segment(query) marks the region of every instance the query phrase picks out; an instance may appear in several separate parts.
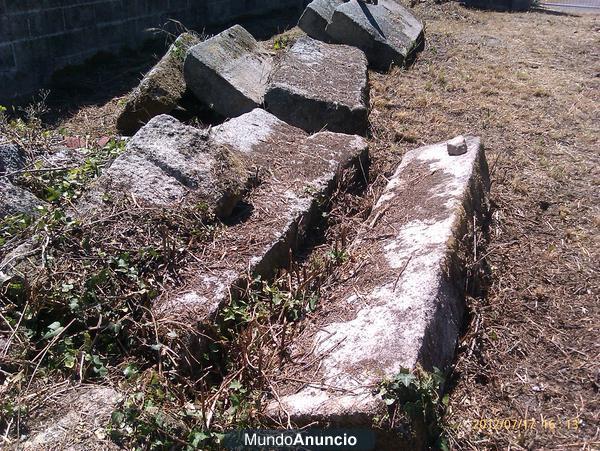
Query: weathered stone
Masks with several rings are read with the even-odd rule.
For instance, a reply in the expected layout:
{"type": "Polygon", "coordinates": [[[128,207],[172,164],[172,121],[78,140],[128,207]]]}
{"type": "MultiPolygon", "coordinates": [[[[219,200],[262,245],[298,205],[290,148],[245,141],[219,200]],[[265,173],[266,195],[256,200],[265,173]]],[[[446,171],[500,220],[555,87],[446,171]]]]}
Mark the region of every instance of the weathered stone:
{"type": "Polygon", "coordinates": [[[356,46],[365,52],[370,65],[379,70],[388,70],[391,65],[402,65],[423,42],[423,25],[404,7],[392,0],[381,0],[378,5],[368,4],[355,0],[351,0],[337,7],[326,30],[327,34],[336,42],[356,46]]]}
{"type": "Polygon", "coordinates": [[[334,187],[341,170],[358,166],[366,156],[367,144],[361,137],[327,132],[310,135],[285,123],[263,110],[256,109],[251,112],[227,122],[211,130],[211,142],[233,147],[257,170],[260,183],[248,195],[243,204],[245,208],[238,211],[225,231],[217,236],[209,248],[203,253],[200,267],[191,269],[186,290],[174,296],[161,298],[155,303],[154,314],[170,347],[191,360],[194,353],[200,354],[214,325],[214,320],[222,306],[244,289],[249,275],[271,276],[277,268],[288,263],[290,250],[296,249],[304,239],[306,231],[319,208],[318,199],[328,194],[334,187]],[[173,330],[180,334],[179,339],[174,341],[167,338],[173,336],[173,330]],[[201,335],[190,336],[190,329],[198,331],[201,335]]]}
{"type": "Polygon", "coordinates": [[[0,220],[10,215],[23,214],[35,217],[39,214],[40,210],[39,208],[47,205],[46,203],[36,197],[31,193],[13,184],[4,177],[0,177],[0,220]]]}
{"type": "Polygon", "coordinates": [[[27,281],[28,286],[39,286],[39,281],[43,279],[44,273],[44,265],[40,255],[41,251],[40,238],[38,234],[21,243],[12,250],[6,254],[0,262],[0,286],[11,279],[15,278],[27,281]]]}
{"type": "Polygon", "coordinates": [[[196,128],[185,125],[168,115],[160,115],[151,120],[127,143],[126,151],[113,162],[95,182],[78,207],[80,214],[102,203],[109,197],[126,196],[138,203],[143,203],[154,206],[175,206],[189,196],[193,196],[194,203],[203,203],[218,216],[226,218],[240,198],[248,178],[240,163],[226,146],[214,146],[209,143],[205,132],[196,128]]]}
{"type": "Polygon", "coordinates": [[[268,410],[299,425],[316,422],[338,424],[371,424],[373,417],[386,412],[385,403],[372,391],[386,378],[391,378],[403,368],[414,369],[418,363],[430,372],[434,366],[446,370],[453,358],[463,317],[466,270],[472,248],[469,237],[474,216],[480,219],[487,215],[489,182],[486,160],[479,138],[467,137],[468,152],[459,156],[448,155],[445,143],[424,147],[407,153],[349,250],[355,265],[347,269],[352,276],[330,290],[335,295],[323,302],[318,324],[308,326],[292,351],[291,362],[303,362],[304,368],[286,367],[287,374],[295,374],[295,378],[310,381],[304,387],[284,387],[268,410]],[[307,359],[315,365],[306,365],[307,359]]]}
{"type": "Polygon", "coordinates": [[[34,167],[42,169],[63,168],[73,168],[82,165],[85,161],[87,156],[84,149],[78,148],[72,149],[65,146],[60,146],[60,147],[53,149],[51,153],[47,153],[35,161],[34,167]]]}
{"type": "Polygon", "coordinates": [[[285,122],[311,132],[315,132],[324,129],[337,132],[362,134],[366,131],[368,123],[368,113],[369,95],[367,61],[363,52],[356,48],[343,45],[328,44],[304,36],[298,40],[282,57],[274,67],[265,99],[267,109],[285,122]]]}
{"type": "Polygon", "coordinates": [[[144,77],[140,83],[128,97],[123,110],[117,118],[117,127],[120,132],[126,135],[132,135],[144,124],[157,115],[169,113],[176,108],[186,91],[186,85],[183,74],[183,66],[188,49],[200,42],[200,38],[190,33],[182,33],[174,42],[163,57],[144,77]]]}
{"type": "Polygon", "coordinates": [[[9,174],[13,172],[18,171],[24,168],[26,164],[26,155],[22,148],[21,148],[15,144],[8,142],[2,142],[3,140],[0,135],[0,176],[4,174],[9,174]]]}
{"type": "Polygon", "coordinates": [[[468,148],[467,149],[467,144],[464,136],[460,135],[452,139],[447,142],[447,148],[448,154],[452,156],[456,156],[461,155],[467,152],[468,148]]]}
{"type": "Polygon", "coordinates": [[[236,25],[191,48],[185,60],[184,73],[187,85],[197,98],[223,116],[228,117],[235,117],[252,110],[262,104],[266,87],[272,64],[272,58],[248,32],[242,26],[236,25]]]}
{"type": "Polygon", "coordinates": [[[298,25],[307,35],[315,39],[327,42],[331,39],[326,32],[326,27],[330,21],[337,6],[343,4],[346,0],[314,0],[307,5],[307,6],[299,20],[298,25]]]}
{"type": "Polygon", "coordinates": [[[114,450],[121,449],[108,438],[106,428],[109,424],[112,413],[120,399],[119,393],[111,387],[92,385],[82,385],[70,389],[49,402],[54,403],[32,419],[30,424],[31,432],[28,439],[19,443],[17,449],[32,450],[68,449],[73,451],[96,450],[114,450]],[[52,412],[49,416],[46,412],[52,412]]]}

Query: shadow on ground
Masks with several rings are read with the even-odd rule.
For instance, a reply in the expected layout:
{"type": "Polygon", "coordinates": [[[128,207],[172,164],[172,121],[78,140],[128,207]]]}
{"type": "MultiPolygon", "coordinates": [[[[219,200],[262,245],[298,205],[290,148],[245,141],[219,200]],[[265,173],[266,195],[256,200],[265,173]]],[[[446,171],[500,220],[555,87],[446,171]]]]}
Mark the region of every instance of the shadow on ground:
{"type": "MultiPolygon", "coordinates": [[[[114,112],[119,99],[123,97],[137,85],[147,71],[160,59],[174,38],[174,34],[159,31],[154,38],[148,40],[138,49],[123,49],[117,54],[101,52],[79,65],[67,67],[56,72],[48,84],[42,88],[38,94],[24,100],[24,104],[38,100],[47,93],[46,102],[49,111],[43,119],[51,127],[59,125],[86,107],[95,106],[101,108],[113,102],[112,108],[107,108],[114,112]]],[[[252,17],[235,22],[241,24],[259,40],[264,40],[289,29],[296,25],[301,11],[291,10],[261,18],[252,17]]],[[[195,31],[208,36],[217,34],[235,23],[229,23],[222,26],[195,31]]]]}

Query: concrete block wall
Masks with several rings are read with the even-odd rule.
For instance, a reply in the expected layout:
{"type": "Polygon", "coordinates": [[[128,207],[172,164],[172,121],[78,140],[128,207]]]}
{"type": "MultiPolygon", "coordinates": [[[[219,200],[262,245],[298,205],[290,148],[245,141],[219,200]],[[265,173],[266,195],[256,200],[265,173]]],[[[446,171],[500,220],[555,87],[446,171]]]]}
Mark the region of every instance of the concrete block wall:
{"type": "Polygon", "coordinates": [[[294,8],[298,10],[304,6],[304,0],[0,0],[0,104],[6,104],[17,98],[31,94],[46,83],[53,72],[66,66],[80,63],[101,51],[117,51],[125,47],[136,48],[152,35],[147,28],[160,27],[170,19],[178,20],[188,28],[200,30],[232,22],[238,18],[263,15],[294,8]]]}

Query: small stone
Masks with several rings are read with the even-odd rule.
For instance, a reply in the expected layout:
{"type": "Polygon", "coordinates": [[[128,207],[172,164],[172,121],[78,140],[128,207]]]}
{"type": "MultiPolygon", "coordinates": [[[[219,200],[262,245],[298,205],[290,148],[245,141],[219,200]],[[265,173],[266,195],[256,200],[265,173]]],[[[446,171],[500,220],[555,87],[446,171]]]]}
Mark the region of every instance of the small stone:
{"type": "Polygon", "coordinates": [[[192,47],[188,53],[185,61],[184,70],[185,79],[188,87],[199,100],[224,117],[235,117],[250,111],[262,105],[272,64],[272,56],[265,51],[249,32],[239,25],[235,25],[213,37],[192,47]]]}
{"type": "Polygon", "coordinates": [[[65,137],[62,144],[69,149],[73,149],[86,148],[86,140],[84,137],[74,136],[67,136],[69,137],[65,137]]]}
{"type": "Polygon", "coordinates": [[[57,146],[50,152],[43,154],[40,158],[36,160],[33,166],[41,169],[48,170],[54,168],[73,168],[81,165],[85,162],[87,155],[85,150],[80,147],[70,148],[66,146],[57,146]]]}
{"type": "Polygon", "coordinates": [[[194,45],[200,42],[200,38],[190,33],[182,33],[174,42],[163,57],[144,77],[140,83],[128,97],[124,108],[117,119],[117,130],[126,135],[132,135],[152,118],[158,115],[169,113],[176,108],[186,92],[187,88],[183,74],[183,66],[187,51],[194,45]]]}
{"type": "Polygon", "coordinates": [[[461,155],[467,152],[467,144],[464,136],[460,135],[447,142],[447,148],[448,154],[452,156],[456,156],[461,155]]]}
{"type": "Polygon", "coordinates": [[[0,262],[0,286],[9,280],[16,278],[23,280],[27,282],[27,286],[35,292],[36,288],[42,287],[42,283],[45,278],[45,269],[40,255],[41,251],[40,236],[35,234],[33,237],[29,238],[22,242],[12,250],[6,254],[0,262]]]}
{"type": "Polygon", "coordinates": [[[97,145],[102,148],[104,147],[110,142],[111,138],[107,136],[101,136],[97,141],[97,145]]]}

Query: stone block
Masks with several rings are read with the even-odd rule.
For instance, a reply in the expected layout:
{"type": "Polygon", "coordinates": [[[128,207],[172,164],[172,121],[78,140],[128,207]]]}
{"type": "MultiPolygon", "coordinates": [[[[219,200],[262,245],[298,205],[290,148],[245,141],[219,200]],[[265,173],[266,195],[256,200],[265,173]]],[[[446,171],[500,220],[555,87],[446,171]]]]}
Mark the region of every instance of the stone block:
{"type": "Polygon", "coordinates": [[[272,67],[272,57],[260,45],[249,32],[239,25],[235,25],[219,34],[191,48],[186,57],[184,68],[185,81],[190,89],[198,99],[224,117],[236,117],[262,105],[269,75],[272,67]]]}
{"type": "Polygon", "coordinates": [[[332,17],[336,7],[344,3],[347,0],[314,0],[308,4],[299,20],[298,25],[307,35],[315,39],[327,42],[331,39],[326,32],[326,28],[332,17]]]}
{"type": "Polygon", "coordinates": [[[39,215],[39,208],[47,205],[46,203],[36,197],[31,193],[13,184],[4,177],[0,177],[0,221],[6,217],[18,214],[22,214],[34,217],[39,215]]]}
{"type": "Polygon", "coordinates": [[[376,69],[386,71],[393,65],[401,66],[419,48],[423,41],[423,25],[411,12],[393,0],[381,0],[377,5],[369,4],[355,0],[350,0],[337,7],[325,32],[336,42],[354,46],[364,51],[371,66],[376,69]]]}
{"type": "Polygon", "coordinates": [[[386,413],[387,406],[374,391],[386,378],[390,379],[404,369],[413,370],[418,364],[430,372],[435,367],[446,370],[452,362],[463,318],[466,271],[473,245],[468,237],[474,216],[482,220],[488,213],[489,180],[485,154],[478,138],[467,137],[468,152],[459,156],[448,155],[446,142],[417,149],[406,154],[349,250],[354,266],[347,268],[351,277],[329,290],[334,295],[322,302],[318,325],[309,325],[297,340],[298,345],[292,351],[291,362],[305,362],[304,357],[316,363],[296,369],[293,364],[285,369],[299,379],[311,381],[299,388],[291,384],[280,388],[277,398],[269,407],[270,414],[297,424],[370,425],[374,417],[386,413]]]}
{"type": "Polygon", "coordinates": [[[80,214],[101,206],[106,201],[125,196],[140,204],[173,208],[190,196],[196,204],[203,203],[219,217],[227,217],[240,198],[248,177],[240,162],[226,146],[211,146],[204,131],[184,125],[169,115],[160,115],[149,121],[127,144],[126,151],[113,162],[93,184],[77,208],[80,214]]]}
{"type": "Polygon", "coordinates": [[[18,444],[16,448],[24,450],[57,449],[68,449],[72,451],[101,450],[109,451],[122,449],[111,440],[106,430],[110,423],[112,413],[123,396],[112,387],[88,384],[75,387],[67,387],[56,400],[56,404],[49,415],[42,415],[33,418],[26,439],[18,444]]]}
{"type": "Polygon", "coordinates": [[[66,6],[62,8],[62,12],[64,15],[64,22],[66,30],[81,28],[93,27],[97,21],[94,6],[73,5],[75,6],[66,6]]]}
{"type": "Polygon", "coordinates": [[[26,14],[30,31],[31,37],[35,37],[59,33],[64,31],[64,18],[62,9],[43,9],[32,12],[26,14]]]}
{"type": "Polygon", "coordinates": [[[26,155],[23,149],[15,144],[5,141],[0,135],[0,176],[18,171],[24,168],[26,164],[26,155]]]}
{"type": "Polygon", "coordinates": [[[273,69],[265,99],[267,109],[285,122],[311,132],[316,132],[323,129],[338,132],[354,134],[362,134],[367,130],[368,120],[369,92],[367,62],[364,52],[356,48],[344,45],[329,44],[303,36],[289,50],[284,53],[273,69]]]}
{"type": "Polygon", "coordinates": [[[163,57],[144,77],[140,83],[127,98],[127,102],[117,119],[117,127],[120,132],[126,135],[132,135],[144,124],[157,115],[169,113],[178,106],[187,89],[183,74],[183,65],[187,51],[194,45],[200,42],[199,38],[193,34],[185,33],[179,36],[169,48],[163,57]]]}

